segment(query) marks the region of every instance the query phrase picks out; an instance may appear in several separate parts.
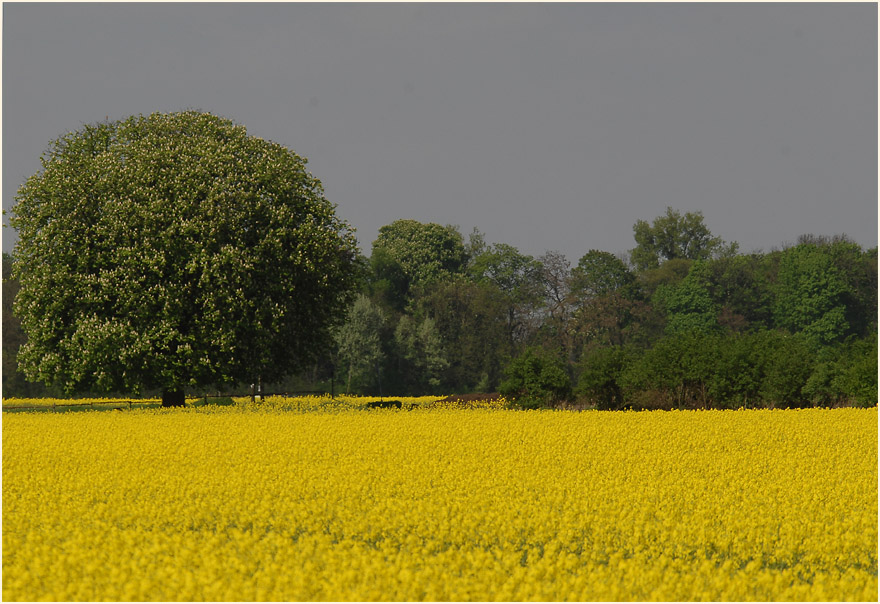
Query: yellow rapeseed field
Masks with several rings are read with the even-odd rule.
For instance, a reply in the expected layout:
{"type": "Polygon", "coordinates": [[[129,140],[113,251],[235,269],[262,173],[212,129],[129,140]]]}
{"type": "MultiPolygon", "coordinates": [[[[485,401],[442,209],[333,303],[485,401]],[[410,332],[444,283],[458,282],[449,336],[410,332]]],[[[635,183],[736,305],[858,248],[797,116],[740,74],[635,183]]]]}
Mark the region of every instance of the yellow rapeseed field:
{"type": "Polygon", "coordinates": [[[331,402],[317,398],[191,409],[3,414],[3,600],[580,600],[877,600],[877,409],[658,412],[532,411],[432,408],[436,397],[407,410],[368,410],[356,398],[331,402]]]}

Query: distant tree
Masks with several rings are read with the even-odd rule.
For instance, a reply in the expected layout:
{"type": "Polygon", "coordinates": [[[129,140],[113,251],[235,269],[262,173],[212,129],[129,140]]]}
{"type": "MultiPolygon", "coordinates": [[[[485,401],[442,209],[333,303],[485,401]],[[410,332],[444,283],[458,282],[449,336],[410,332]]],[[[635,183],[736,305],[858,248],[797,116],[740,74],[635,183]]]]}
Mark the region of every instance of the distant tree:
{"type": "Polygon", "coordinates": [[[683,258],[675,258],[665,262],[659,267],[646,270],[638,274],[638,278],[639,286],[643,296],[647,299],[651,299],[661,286],[673,286],[678,284],[687,276],[694,261],[683,258]]]}
{"type": "Polygon", "coordinates": [[[540,305],[543,292],[540,282],[541,264],[528,255],[520,253],[515,247],[505,244],[494,244],[490,246],[483,246],[481,252],[470,259],[469,271],[473,279],[480,283],[489,283],[497,287],[503,294],[507,303],[507,322],[509,339],[512,346],[525,341],[533,328],[533,319],[536,309],[540,305]]]}
{"type": "Polygon", "coordinates": [[[599,409],[606,410],[623,408],[625,404],[624,392],[620,382],[621,375],[635,355],[633,349],[619,346],[592,349],[585,354],[580,363],[580,373],[575,394],[584,397],[592,403],[599,409]]]}
{"type": "Polygon", "coordinates": [[[507,322],[508,302],[503,293],[491,283],[474,283],[464,279],[459,279],[435,284],[427,289],[415,302],[417,319],[422,322],[426,316],[431,318],[442,342],[444,355],[449,364],[443,371],[442,381],[447,387],[457,391],[472,391],[476,389],[491,389],[499,384],[502,364],[512,353],[512,346],[508,337],[507,322]]]}
{"type": "Polygon", "coordinates": [[[442,383],[443,372],[450,365],[446,359],[440,333],[431,317],[425,317],[420,323],[406,314],[399,321],[395,331],[395,339],[399,350],[411,368],[410,385],[422,394],[429,389],[437,389],[442,383]]]}
{"type": "Polygon", "coordinates": [[[647,346],[663,332],[664,321],[663,314],[646,301],[630,298],[619,290],[592,299],[576,308],[573,318],[573,329],[577,340],[587,349],[599,346],[621,346],[627,344],[647,346]]]}
{"type": "Polygon", "coordinates": [[[806,386],[813,372],[817,353],[817,349],[815,340],[803,334],[790,334],[783,332],[771,332],[763,343],[762,351],[764,370],[760,395],[765,404],[778,407],[802,407],[811,405],[810,395],[806,386]]]}
{"type": "Polygon", "coordinates": [[[506,396],[514,398],[519,406],[525,408],[537,408],[554,404],[567,400],[571,394],[571,383],[563,360],[539,348],[529,347],[519,356],[511,361],[505,369],[506,380],[500,385],[500,392],[506,396]]]}
{"type": "Polygon", "coordinates": [[[831,257],[833,264],[845,285],[843,300],[846,310],[846,320],[848,327],[848,333],[864,338],[877,333],[877,305],[878,281],[877,248],[866,250],[843,235],[837,235],[825,244],[825,249],[831,257]]]}
{"type": "Polygon", "coordinates": [[[12,302],[19,288],[18,282],[12,278],[11,273],[12,260],[9,254],[2,252],[2,278],[3,282],[2,293],[2,349],[3,391],[5,396],[10,396],[10,387],[17,368],[16,358],[20,347],[25,340],[25,336],[21,329],[20,322],[14,315],[12,311],[12,302]]]}
{"type": "Polygon", "coordinates": [[[828,343],[842,339],[850,329],[847,319],[847,301],[848,287],[845,279],[836,265],[828,248],[807,243],[798,245],[783,252],[778,269],[774,309],[774,317],[776,325],[792,332],[800,332],[822,344],[828,343]]]}
{"type": "Polygon", "coordinates": [[[488,244],[486,243],[485,234],[481,232],[478,228],[474,227],[468,237],[468,241],[464,246],[465,257],[468,268],[473,260],[483,254],[488,248],[488,244]]]}
{"type": "Polygon", "coordinates": [[[876,330],[872,335],[867,338],[851,342],[836,363],[835,374],[832,379],[832,386],[841,400],[854,403],[864,407],[876,406],[878,402],[878,343],[876,330]]]}
{"type": "Polygon", "coordinates": [[[352,378],[365,380],[373,376],[379,381],[378,371],[383,358],[380,333],[385,323],[384,313],[364,295],[358,295],[355,301],[346,314],[345,322],[336,330],[334,337],[340,361],[348,368],[346,391],[351,392],[352,378]]]}
{"type": "Polygon", "coordinates": [[[469,266],[469,272],[476,281],[484,281],[492,283],[504,292],[515,298],[521,296],[521,291],[531,287],[534,280],[534,274],[540,269],[532,257],[521,253],[513,246],[502,243],[484,247],[479,254],[471,258],[469,266]]]}
{"type": "Polygon", "coordinates": [[[709,393],[716,408],[733,408],[763,406],[761,398],[761,389],[766,369],[766,346],[772,335],[766,332],[734,333],[713,340],[717,349],[714,370],[709,385],[709,393]]]}
{"type": "Polygon", "coordinates": [[[683,215],[678,211],[668,207],[666,214],[655,219],[652,224],[642,220],[637,221],[633,228],[637,246],[631,252],[631,260],[637,269],[642,271],[658,267],[663,261],[680,258],[695,260],[705,260],[717,253],[732,255],[737,251],[736,243],[725,245],[719,237],[714,236],[706,226],[701,212],[688,212],[683,215]]]}
{"type": "Polygon", "coordinates": [[[705,262],[697,261],[691,267],[687,277],[675,286],[664,285],[659,287],[654,297],[667,314],[666,332],[670,334],[695,332],[708,333],[717,330],[719,326],[717,319],[720,309],[714,302],[710,293],[711,282],[709,268],[705,262]]]}
{"type": "Polygon", "coordinates": [[[555,251],[548,251],[537,259],[540,265],[538,278],[543,291],[544,311],[545,315],[542,327],[542,339],[548,349],[559,349],[568,361],[575,361],[576,354],[574,348],[574,327],[571,319],[575,310],[574,301],[571,295],[571,270],[569,261],[562,253],[555,251]]]}
{"type": "Polygon", "coordinates": [[[85,126],[52,142],[42,158],[42,169],[19,189],[11,223],[19,232],[13,272],[22,285],[14,305],[28,339],[19,353],[18,361],[28,378],[58,385],[68,392],[84,391],[137,393],[142,386],[163,389],[163,405],[182,405],[185,387],[278,380],[315,359],[327,346],[329,328],[349,302],[355,279],[356,240],[348,226],[336,217],[333,205],[324,198],[321,183],[305,170],[305,160],[284,146],[248,135],[244,127],[206,113],[186,111],[85,126]]]}
{"type": "Polygon", "coordinates": [[[642,285],[623,260],[607,252],[591,249],[571,271],[570,298],[572,313],[572,348],[574,358],[597,346],[619,346],[625,343],[639,341],[644,344],[653,337],[657,322],[663,318],[647,303],[642,285]]]}
{"type": "Polygon", "coordinates": [[[628,401],[632,400],[638,406],[668,408],[708,408],[711,404],[710,387],[717,362],[716,335],[697,332],[687,332],[667,336],[656,342],[653,347],[627,366],[619,379],[628,401]]]}
{"type": "MultiPolygon", "coordinates": [[[[572,289],[575,294],[584,298],[593,298],[610,294],[625,289],[629,289],[635,282],[635,277],[623,261],[619,258],[610,253],[597,250],[591,250],[579,260],[578,264],[572,271],[572,289]]],[[[625,295],[631,296],[633,292],[627,291],[625,295]]]]}
{"type": "Polygon", "coordinates": [[[747,329],[764,329],[772,326],[772,308],[773,294],[763,254],[755,253],[717,259],[707,263],[710,274],[708,286],[713,301],[720,307],[719,322],[723,326],[737,332],[747,329]]]}
{"type": "MultiPolygon", "coordinates": [[[[450,225],[444,226],[433,223],[422,223],[415,220],[398,220],[379,229],[379,236],[373,243],[373,268],[377,278],[389,281],[392,296],[399,300],[406,298],[414,287],[423,287],[463,272],[467,259],[462,236],[456,227],[450,225]]],[[[398,307],[402,308],[402,304],[396,303],[398,307]]]]}
{"type": "Polygon", "coordinates": [[[370,269],[367,289],[373,299],[384,307],[399,313],[403,312],[408,302],[410,279],[405,273],[403,267],[397,262],[389,251],[383,247],[374,247],[369,261],[370,269]]]}
{"type": "Polygon", "coordinates": [[[803,394],[815,406],[825,406],[843,404],[853,404],[866,407],[876,405],[878,400],[877,375],[877,338],[876,333],[872,337],[860,340],[852,339],[836,345],[822,347],[816,354],[812,372],[802,389],[803,394]]]}

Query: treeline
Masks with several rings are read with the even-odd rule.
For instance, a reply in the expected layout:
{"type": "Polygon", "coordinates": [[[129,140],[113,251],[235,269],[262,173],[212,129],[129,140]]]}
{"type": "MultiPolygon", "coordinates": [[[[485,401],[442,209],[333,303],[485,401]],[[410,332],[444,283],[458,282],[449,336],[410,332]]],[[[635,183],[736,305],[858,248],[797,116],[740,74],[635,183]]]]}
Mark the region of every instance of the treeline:
{"type": "Polygon", "coordinates": [[[870,405],[877,404],[877,247],[866,251],[846,237],[802,236],[796,244],[767,252],[740,254],[737,246],[712,235],[699,212],[682,214],[670,208],[653,222],[639,221],[633,226],[636,245],[624,259],[600,250],[588,250],[574,267],[561,253],[550,251],[535,259],[504,243],[489,243],[476,228],[466,240],[457,227],[400,220],[382,228],[369,258],[362,258],[362,290],[336,335],[334,363],[344,390],[395,395],[435,392],[500,392],[517,398],[521,405],[534,407],[576,403],[603,408],[726,408],[771,406],[870,405]]]}
{"type": "MultiPolygon", "coordinates": [[[[476,228],[465,238],[457,227],[401,219],[381,228],[369,256],[359,256],[360,291],[323,352],[324,362],[282,384],[264,385],[264,390],[330,389],[385,396],[500,391],[527,408],[573,404],[610,408],[716,408],[849,405],[869,406],[877,404],[877,247],[865,250],[846,237],[801,236],[797,243],[767,252],[740,253],[737,246],[712,235],[699,212],[683,214],[671,209],[651,222],[640,220],[634,226],[635,246],[626,257],[589,249],[573,267],[564,255],[550,250],[536,259],[505,243],[489,243],[476,228]]],[[[15,368],[15,353],[23,338],[8,307],[16,286],[4,275],[3,395],[36,396],[46,389],[25,381],[15,368]]]]}

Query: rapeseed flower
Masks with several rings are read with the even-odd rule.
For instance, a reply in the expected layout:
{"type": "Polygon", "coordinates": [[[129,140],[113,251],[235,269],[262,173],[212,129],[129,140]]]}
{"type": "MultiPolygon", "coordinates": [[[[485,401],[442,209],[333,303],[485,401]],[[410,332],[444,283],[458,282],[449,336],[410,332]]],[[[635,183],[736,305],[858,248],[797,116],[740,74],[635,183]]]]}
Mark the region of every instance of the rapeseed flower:
{"type": "Polygon", "coordinates": [[[386,600],[668,600],[877,600],[877,409],[656,412],[584,412],[430,408],[437,399],[401,400],[414,410],[366,409],[365,399],[312,397],[213,407],[80,414],[6,413],[3,424],[3,600],[386,600]]]}

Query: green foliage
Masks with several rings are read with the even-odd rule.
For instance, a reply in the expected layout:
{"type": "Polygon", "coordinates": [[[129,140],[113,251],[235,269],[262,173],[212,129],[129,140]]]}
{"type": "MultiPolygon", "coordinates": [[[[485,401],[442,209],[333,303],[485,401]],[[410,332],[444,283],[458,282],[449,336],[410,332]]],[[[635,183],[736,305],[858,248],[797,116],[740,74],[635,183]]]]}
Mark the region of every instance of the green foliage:
{"type": "Polygon", "coordinates": [[[577,356],[576,348],[577,340],[573,324],[571,320],[575,311],[574,298],[571,294],[571,267],[566,257],[558,251],[548,251],[538,258],[539,266],[538,281],[543,292],[543,304],[540,310],[543,315],[543,321],[538,334],[545,348],[552,349],[558,347],[567,361],[575,361],[577,356]]]}
{"type": "Polygon", "coordinates": [[[409,364],[412,369],[410,381],[418,392],[436,391],[441,384],[443,372],[449,365],[444,353],[440,334],[433,319],[426,317],[420,322],[404,314],[398,323],[395,333],[395,339],[402,356],[409,364]]]}
{"type": "Polygon", "coordinates": [[[383,358],[380,333],[385,323],[384,313],[365,296],[359,294],[348,311],[345,322],[336,330],[334,337],[340,361],[348,367],[347,389],[350,393],[352,379],[367,381],[372,377],[377,377],[378,367],[383,358]]]}
{"type": "Polygon", "coordinates": [[[670,207],[665,215],[655,218],[652,224],[642,220],[637,221],[633,228],[635,238],[637,245],[631,252],[631,261],[638,270],[642,271],[657,267],[664,261],[679,258],[694,260],[703,260],[711,258],[714,254],[723,252],[730,256],[736,249],[735,243],[726,249],[720,237],[714,237],[706,226],[701,212],[689,212],[683,215],[670,207]]]}
{"type": "Polygon", "coordinates": [[[667,317],[666,332],[670,334],[694,332],[708,333],[718,329],[717,319],[720,309],[714,302],[710,293],[710,276],[706,262],[697,261],[691,267],[687,277],[675,285],[661,285],[655,293],[654,300],[666,311],[667,317]]]}
{"type": "Polygon", "coordinates": [[[483,254],[488,248],[485,238],[485,234],[480,231],[477,227],[474,227],[468,238],[468,242],[464,246],[465,257],[469,268],[474,258],[476,258],[483,254]]]}
{"type": "Polygon", "coordinates": [[[431,318],[442,342],[448,365],[443,371],[443,381],[447,386],[459,391],[472,391],[480,384],[491,391],[499,381],[503,361],[513,352],[508,335],[507,314],[508,302],[503,292],[490,283],[474,283],[458,278],[457,280],[439,283],[427,289],[417,301],[416,316],[431,318]]]}
{"type": "Polygon", "coordinates": [[[383,247],[374,248],[369,261],[371,270],[368,288],[372,297],[386,308],[402,313],[408,301],[410,280],[399,263],[395,260],[389,251],[383,247]]]}
{"type": "Polygon", "coordinates": [[[623,294],[628,297],[633,295],[632,288],[635,282],[635,277],[623,261],[609,253],[593,249],[583,256],[576,267],[572,269],[572,290],[579,297],[588,299],[611,294],[623,290],[623,294]]]}
{"type": "Polygon", "coordinates": [[[354,284],[356,241],[349,227],[335,216],[334,206],[324,198],[321,183],[305,170],[305,160],[281,145],[247,135],[245,128],[213,115],[188,111],[85,126],[52,142],[42,161],[42,168],[18,190],[12,223],[19,233],[13,274],[22,284],[14,306],[29,340],[21,348],[18,361],[29,379],[58,385],[68,392],[87,390],[137,393],[142,386],[178,390],[189,387],[279,379],[314,359],[326,346],[329,326],[343,312],[354,284]]]}
{"type": "Polygon", "coordinates": [[[822,344],[838,341],[844,337],[850,329],[847,320],[846,298],[847,286],[841,272],[834,264],[832,255],[827,247],[808,244],[801,244],[785,251],[781,257],[777,279],[774,317],[777,325],[792,332],[800,332],[822,344]]]}
{"type": "Polygon", "coordinates": [[[3,278],[2,293],[2,391],[4,396],[34,397],[57,396],[60,392],[49,389],[41,384],[28,381],[23,373],[19,371],[17,359],[20,347],[28,340],[21,327],[21,321],[13,314],[13,302],[20,288],[18,280],[12,277],[12,257],[4,252],[2,256],[2,274],[3,278]]]}
{"type": "Polygon", "coordinates": [[[816,352],[815,341],[803,334],[790,335],[785,333],[774,332],[769,334],[764,344],[764,362],[765,370],[760,395],[764,402],[775,407],[804,407],[810,405],[809,395],[804,390],[813,371],[816,352]]]}
{"type": "Polygon", "coordinates": [[[377,278],[389,280],[393,290],[398,297],[406,297],[414,287],[423,287],[448,278],[463,271],[466,261],[463,239],[457,228],[449,225],[443,226],[433,223],[423,223],[413,220],[398,220],[379,229],[379,236],[373,244],[373,255],[380,254],[380,260],[374,266],[377,270],[377,278]]]}
{"type": "Polygon", "coordinates": [[[594,352],[586,360],[578,391],[595,399],[604,392],[608,402],[619,387],[623,395],[624,405],[639,408],[678,408],[801,407],[815,405],[855,404],[865,406],[877,404],[877,369],[876,338],[817,350],[814,341],[803,335],[791,335],[781,331],[762,331],[754,333],[730,334],[708,334],[696,332],[666,336],[641,355],[612,349],[594,352]]]}
{"type": "Polygon", "coordinates": [[[18,328],[4,296],[4,390],[30,385],[9,369],[21,345],[20,363],[34,376],[73,389],[131,391],[143,385],[175,390],[210,383],[295,380],[301,390],[333,378],[335,368],[348,373],[348,388],[400,394],[502,390],[527,408],[551,405],[571,396],[571,379],[579,374],[577,394],[600,408],[681,408],[877,404],[877,249],[865,251],[845,237],[802,236],[794,248],[742,255],[708,231],[699,212],[682,214],[670,208],[652,223],[637,221],[631,264],[605,251],[589,250],[573,269],[564,254],[550,251],[536,259],[507,244],[491,243],[475,228],[465,244],[457,227],[401,219],[381,228],[368,260],[354,248],[354,239],[303,166],[305,161],[282,147],[246,136],[243,128],[214,117],[190,112],[91,126],[58,140],[44,158],[44,170],[21,187],[17,208],[23,238],[13,278],[3,274],[9,292],[23,279],[17,305],[30,339],[18,328]],[[345,320],[330,338],[324,337],[333,318],[345,320]],[[352,304],[348,292],[355,288],[364,293],[352,304]]]}
{"type": "Polygon", "coordinates": [[[575,394],[584,397],[601,410],[614,409],[620,409],[624,407],[625,401],[623,390],[620,381],[623,372],[634,357],[633,351],[625,347],[615,346],[594,349],[586,353],[581,360],[581,369],[575,394]]]}
{"type": "MultiPolygon", "coordinates": [[[[629,343],[645,344],[654,337],[654,333],[661,325],[662,318],[644,298],[644,293],[635,276],[621,259],[607,252],[590,250],[571,271],[571,293],[575,309],[573,313],[574,330],[579,344],[586,346],[619,346],[629,343]]],[[[665,263],[663,270],[675,262],[665,263]]]]}
{"type": "Polygon", "coordinates": [[[632,400],[639,407],[639,401],[649,398],[654,406],[665,408],[706,408],[712,404],[709,391],[717,362],[716,335],[697,332],[670,335],[659,340],[653,347],[627,366],[621,376],[620,381],[628,401],[632,400]]]}
{"type": "Polygon", "coordinates": [[[627,344],[635,344],[645,346],[656,339],[663,329],[663,316],[650,304],[641,300],[634,300],[618,292],[596,297],[578,307],[574,314],[573,320],[578,339],[586,346],[596,345],[605,346],[619,346],[627,344]]]}
{"type": "Polygon", "coordinates": [[[716,338],[714,342],[716,349],[714,370],[709,383],[709,394],[715,407],[736,409],[742,407],[747,408],[762,405],[760,394],[764,377],[766,361],[765,348],[770,334],[765,333],[751,334],[730,334],[724,337],[716,338]]]}
{"type": "Polygon", "coordinates": [[[832,385],[840,400],[853,403],[863,407],[876,406],[878,402],[878,351],[877,332],[867,339],[856,341],[849,345],[837,363],[835,375],[832,379],[832,385]]]}
{"type": "Polygon", "coordinates": [[[714,303],[720,307],[719,320],[723,326],[735,331],[739,331],[750,328],[754,329],[769,328],[772,324],[772,288],[767,276],[768,270],[767,263],[761,254],[750,254],[717,259],[706,264],[712,274],[707,285],[714,303]]]}
{"type": "Polygon", "coordinates": [[[849,328],[847,332],[862,338],[876,332],[878,280],[877,253],[876,247],[871,250],[863,251],[861,247],[844,236],[826,237],[818,237],[810,235],[801,237],[798,241],[820,247],[830,257],[838,275],[845,285],[841,300],[845,308],[845,319],[849,328]]]}
{"type": "Polygon", "coordinates": [[[530,256],[522,254],[514,247],[506,244],[494,244],[490,247],[485,245],[473,247],[481,250],[471,258],[468,270],[475,282],[493,285],[503,293],[506,303],[507,332],[510,345],[523,341],[527,336],[529,319],[535,308],[539,306],[542,294],[540,279],[541,265],[530,256]]]}
{"type": "Polygon", "coordinates": [[[230,397],[210,397],[206,399],[205,398],[197,399],[187,404],[192,407],[213,406],[229,407],[227,406],[235,406],[235,401],[230,397]]]}
{"type": "Polygon", "coordinates": [[[523,408],[537,408],[554,404],[568,399],[571,394],[571,383],[563,361],[539,348],[529,347],[518,357],[512,360],[505,369],[506,380],[500,385],[500,391],[504,396],[514,398],[517,405],[523,408]]]}
{"type": "Polygon", "coordinates": [[[638,276],[639,284],[644,296],[649,299],[652,298],[658,289],[663,286],[672,286],[676,285],[686,278],[694,261],[682,258],[676,258],[664,262],[661,266],[643,271],[638,276]]]}
{"type": "Polygon", "coordinates": [[[473,278],[479,282],[489,282],[496,286],[513,300],[520,301],[526,301],[535,299],[535,288],[536,274],[541,269],[531,256],[521,254],[515,247],[502,243],[483,247],[482,252],[471,259],[468,269],[473,278]]]}
{"type": "Polygon", "coordinates": [[[830,404],[837,401],[837,393],[832,385],[835,375],[835,364],[826,360],[820,360],[814,365],[812,373],[804,385],[802,389],[804,396],[814,405],[830,404]]]}
{"type": "Polygon", "coordinates": [[[858,406],[876,406],[878,397],[877,370],[877,338],[875,333],[872,338],[861,340],[851,340],[843,344],[825,347],[819,351],[812,373],[803,387],[803,394],[814,405],[854,404],[858,406]]]}

